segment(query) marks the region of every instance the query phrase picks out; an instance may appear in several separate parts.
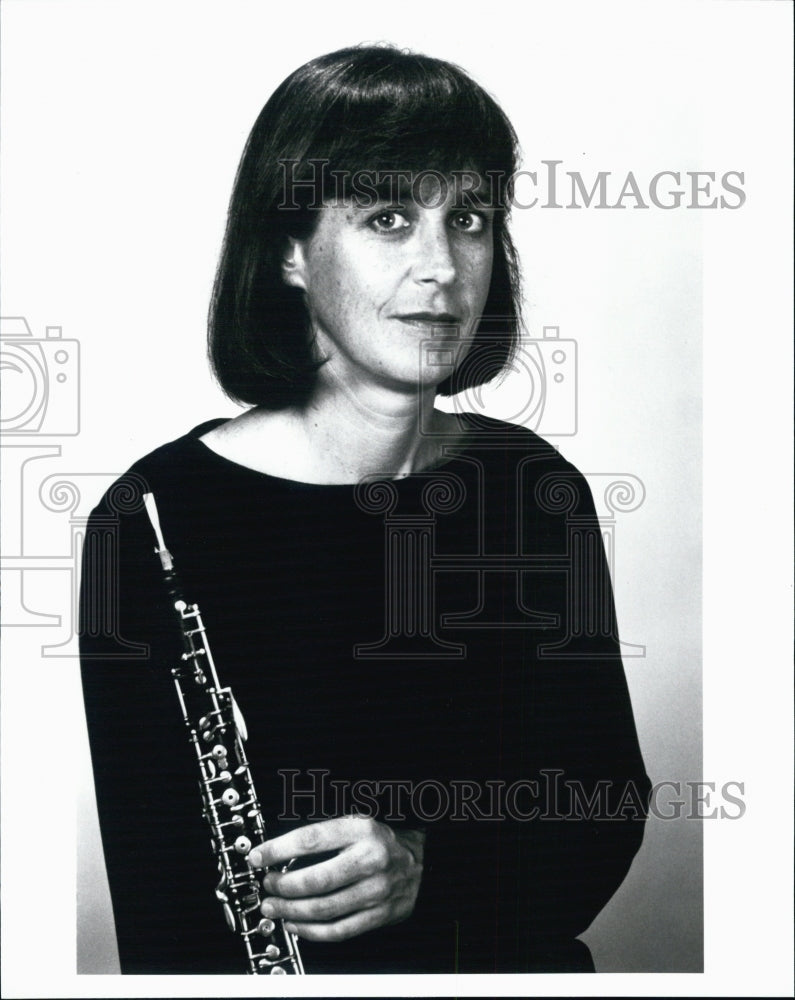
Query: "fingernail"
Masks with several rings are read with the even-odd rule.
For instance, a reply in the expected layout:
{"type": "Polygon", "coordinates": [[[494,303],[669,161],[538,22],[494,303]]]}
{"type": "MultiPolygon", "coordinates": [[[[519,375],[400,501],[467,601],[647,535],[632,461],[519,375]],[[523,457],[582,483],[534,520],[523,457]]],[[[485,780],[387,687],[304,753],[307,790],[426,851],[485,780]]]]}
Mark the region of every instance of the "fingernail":
{"type": "Polygon", "coordinates": [[[263,867],[262,858],[262,853],[257,849],[253,849],[247,857],[248,863],[253,867],[263,867]]]}
{"type": "Polygon", "coordinates": [[[271,901],[267,900],[261,904],[260,908],[261,914],[265,917],[272,918],[276,916],[276,911],[271,901]]]}

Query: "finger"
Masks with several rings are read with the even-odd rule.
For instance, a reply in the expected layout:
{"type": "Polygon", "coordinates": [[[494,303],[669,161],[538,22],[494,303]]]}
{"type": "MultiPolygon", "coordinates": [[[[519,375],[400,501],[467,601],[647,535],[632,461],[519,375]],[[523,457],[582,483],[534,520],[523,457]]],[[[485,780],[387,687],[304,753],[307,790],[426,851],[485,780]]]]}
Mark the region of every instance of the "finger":
{"type": "Polygon", "coordinates": [[[366,817],[346,816],[323,821],[300,827],[255,847],[247,857],[252,867],[270,867],[287,863],[293,858],[340,849],[367,836],[372,836],[376,825],[374,821],[366,817]]]}
{"type": "Polygon", "coordinates": [[[264,890],[284,898],[292,898],[321,896],[354,884],[379,872],[383,867],[380,850],[374,848],[367,842],[361,842],[349,846],[334,857],[302,869],[282,873],[270,872],[263,881],[264,890]]]}
{"type": "Polygon", "coordinates": [[[383,905],[368,909],[334,922],[328,923],[292,921],[285,924],[285,928],[291,933],[307,940],[332,942],[344,940],[358,935],[393,921],[389,919],[389,912],[387,906],[383,905]]]}
{"type": "Polygon", "coordinates": [[[381,905],[390,897],[390,881],[383,873],[363,880],[355,885],[325,896],[295,899],[275,897],[270,897],[264,900],[260,908],[263,916],[312,923],[337,920],[362,910],[381,905]]]}

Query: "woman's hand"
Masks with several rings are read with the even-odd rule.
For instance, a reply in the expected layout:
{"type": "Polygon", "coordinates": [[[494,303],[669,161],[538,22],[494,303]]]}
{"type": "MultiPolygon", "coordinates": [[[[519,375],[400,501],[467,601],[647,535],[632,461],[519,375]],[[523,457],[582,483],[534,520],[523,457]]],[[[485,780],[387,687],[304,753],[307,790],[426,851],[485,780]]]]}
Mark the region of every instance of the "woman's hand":
{"type": "Polygon", "coordinates": [[[261,905],[263,916],[285,919],[287,930],[311,941],[340,941],[378,927],[399,922],[407,918],[414,908],[422,875],[425,834],[418,831],[396,830],[371,818],[347,816],[304,826],[268,841],[252,850],[247,860],[255,867],[281,867],[294,858],[337,850],[338,855],[297,871],[268,873],[263,884],[269,895],[261,905]]]}

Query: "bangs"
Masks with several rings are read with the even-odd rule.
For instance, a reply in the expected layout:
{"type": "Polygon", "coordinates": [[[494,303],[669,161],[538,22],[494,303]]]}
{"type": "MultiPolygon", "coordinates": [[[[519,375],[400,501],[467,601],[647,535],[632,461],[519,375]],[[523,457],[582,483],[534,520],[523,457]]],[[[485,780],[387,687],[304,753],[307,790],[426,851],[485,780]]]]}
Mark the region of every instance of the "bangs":
{"type": "MultiPolygon", "coordinates": [[[[293,81],[296,86],[311,89],[311,77],[322,72],[325,83],[322,100],[304,104],[304,122],[296,122],[296,133],[305,136],[304,148],[296,151],[292,176],[297,180],[318,180],[322,170],[323,189],[349,195],[355,175],[368,174],[368,183],[377,187],[395,173],[409,179],[430,171],[449,177],[465,171],[491,177],[486,186],[493,192],[497,178],[500,193],[507,187],[516,169],[517,141],[511,124],[493,99],[457,67],[434,59],[384,48],[366,50],[353,49],[334,54],[334,66],[330,75],[324,57],[303,68],[308,79],[293,81]]],[[[496,197],[501,206],[506,201],[503,193],[496,197]]]]}
{"type": "Polygon", "coordinates": [[[513,145],[510,135],[499,120],[491,120],[490,109],[482,106],[466,93],[442,91],[421,80],[409,90],[399,91],[395,98],[385,98],[380,92],[351,95],[350,108],[334,107],[318,131],[318,147],[324,147],[332,169],[350,172],[363,169],[378,172],[400,171],[415,175],[425,170],[433,170],[445,175],[468,168],[481,172],[492,171],[513,172],[513,145]]]}

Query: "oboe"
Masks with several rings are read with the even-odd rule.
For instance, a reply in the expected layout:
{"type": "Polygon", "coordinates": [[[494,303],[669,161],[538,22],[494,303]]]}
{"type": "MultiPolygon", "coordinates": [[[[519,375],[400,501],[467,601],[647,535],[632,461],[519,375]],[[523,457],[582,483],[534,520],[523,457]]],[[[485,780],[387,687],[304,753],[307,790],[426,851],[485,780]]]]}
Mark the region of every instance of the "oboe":
{"type": "Polygon", "coordinates": [[[198,605],[185,602],[170,553],[166,548],[153,495],[147,492],[143,498],[158,543],[155,551],[160,560],[166,585],[177,615],[184,647],[181,658],[171,670],[183,716],[199,767],[203,814],[211,829],[212,847],[218,861],[219,881],[215,891],[230,930],[239,934],[246,950],[249,974],[304,974],[296,937],[285,930],[283,921],[261,917],[259,907],[266,895],[246,857],[252,847],[266,839],[265,827],[243,744],[247,737],[245,723],[230,688],[221,688],[198,605]]]}

